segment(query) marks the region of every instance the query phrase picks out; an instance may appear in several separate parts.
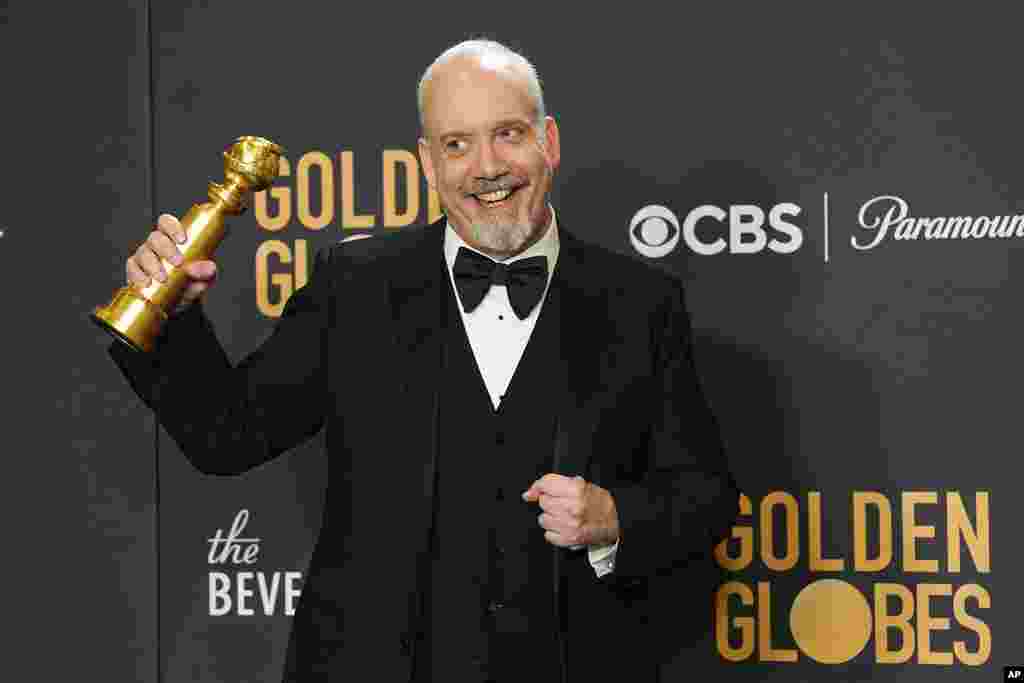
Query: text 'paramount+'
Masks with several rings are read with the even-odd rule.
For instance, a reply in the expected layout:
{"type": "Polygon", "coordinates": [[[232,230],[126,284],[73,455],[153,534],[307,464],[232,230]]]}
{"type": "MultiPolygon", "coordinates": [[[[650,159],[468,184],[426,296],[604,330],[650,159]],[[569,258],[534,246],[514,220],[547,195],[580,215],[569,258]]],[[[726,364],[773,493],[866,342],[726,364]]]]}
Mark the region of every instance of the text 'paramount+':
{"type": "Polygon", "coordinates": [[[1019,238],[1024,237],[1024,214],[983,215],[915,216],[911,213],[909,203],[901,197],[893,195],[881,195],[863,203],[857,215],[857,221],[861,234],[851,236],[850,241],[852,247],[858,250],[869,250],[875,248],[888,238],[898,241],[935,240],[965,240],[1019,238]]]}

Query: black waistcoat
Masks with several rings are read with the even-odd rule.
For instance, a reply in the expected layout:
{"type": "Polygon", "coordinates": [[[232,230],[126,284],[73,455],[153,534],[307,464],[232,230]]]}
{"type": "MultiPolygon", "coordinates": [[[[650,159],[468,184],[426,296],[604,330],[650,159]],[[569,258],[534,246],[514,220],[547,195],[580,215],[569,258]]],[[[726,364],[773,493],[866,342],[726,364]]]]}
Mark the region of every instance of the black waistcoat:
{"type": "Polygon", "coordinates": [[[446,283],[444,370],[440,397],[439,454],[429,561],[421,585],[429,589],[423,594],[424,616],[415,654],[415,682],[474,683],[530,680],[535,683],[559,683],[561,659],[556,645],[552,578],[554,546],[548,543],[538,522],[539,504],[523,502],[521,494],[533,481],[552,470],[556,418],[553,408],[565,382],[560,355],[557,294],[550,290],[532,334],[498,409],[494,410],[463,325],[451,283],[446,283]]]}

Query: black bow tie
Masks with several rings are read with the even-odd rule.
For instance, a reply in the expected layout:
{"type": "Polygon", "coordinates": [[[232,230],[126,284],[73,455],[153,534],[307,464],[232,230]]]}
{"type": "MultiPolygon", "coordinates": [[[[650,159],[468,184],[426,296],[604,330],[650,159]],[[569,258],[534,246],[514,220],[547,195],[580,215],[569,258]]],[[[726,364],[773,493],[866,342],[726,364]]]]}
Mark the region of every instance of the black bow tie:
{"type": "Polygon", "coordinates": [[[547,257],[537,256],[518,260],[508,264],[495,261],[470,249],[460,246],[453,267],[453,275],[465,312],[469,313],[479,305],[492,284],[507,286],[509,299],[516,316],[521,319],[526,318],[540,300],[547,284],[547,257]]]}

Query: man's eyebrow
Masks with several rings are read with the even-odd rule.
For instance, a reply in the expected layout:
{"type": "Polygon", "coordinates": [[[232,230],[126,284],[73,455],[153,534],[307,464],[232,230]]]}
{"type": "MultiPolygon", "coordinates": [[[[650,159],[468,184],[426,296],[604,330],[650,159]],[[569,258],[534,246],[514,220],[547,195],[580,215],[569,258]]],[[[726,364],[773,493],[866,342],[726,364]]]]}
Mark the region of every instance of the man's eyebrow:
{"type": "Polygon", "coordinates": [[[513,125],[525,126],[528,127],[529,123],[526,119],[514,118],[510,118],[508,119],[504,119],[495,124],[492,130],[495,130],[513,125]]]}
{"type": "MultiPolygon", "coordinates": [[[[508,118],[496,122],[491,128],[492,131],[507,127],[514,125],[528,127],[530,124],[528,120],[519,118],[508,118]]],[[[444,140],[449,138],[464,137],[468,137],[472,136],[472,132],[458,130],[448,131],[438,135],[438,140],[444,140]]]]}
{"type": "Polygon", "coordinates": [[[444,140],[449,138],[458,137],[466,137],[471,135],[470,133],[463,131],[455,130],[457,131],[450,131],[442,133],[438,137],[439,140],[444,140]]]}

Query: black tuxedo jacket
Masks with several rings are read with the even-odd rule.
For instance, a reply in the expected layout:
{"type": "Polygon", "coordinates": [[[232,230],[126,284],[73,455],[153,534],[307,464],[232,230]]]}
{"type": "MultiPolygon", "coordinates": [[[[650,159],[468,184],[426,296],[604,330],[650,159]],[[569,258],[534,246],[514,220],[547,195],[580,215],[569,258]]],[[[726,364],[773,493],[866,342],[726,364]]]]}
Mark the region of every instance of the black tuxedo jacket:
{"type": "MultiPolygon", "coordinates": [[[[320,665],[333,673],[372,672],[376,681],[408,681],[420,581],[418,568],[426,551],[433,494],[441,334],[439,323],[449,284],[442,248],[445,219],[431,225],[336,245],[319,252],[308,284],[290,298],[270,338],[233,368],[199,303],[168,322],[153,354],[136,354],[116,344],[110,354],[195,467],[211,475],[233,475],[265,463],[326,427],[329,478],[321,528],[293,625],[290,666],[303,670],[314,663],[294,661],[296,640],[323,642],[320,665]]],[[[558,397],[558,471],[568,475],[579,474],[611,491],[616,504],[622,539],[613,574],[597,579],[585,553],[551,546],[558,560],[551,587],[567,628],[568,669],[571,681],[608,680],[619,672],[639,680],[653,680],[661,643],[679,649],[680,622],[698,619],[710,627],[711,585],[693,585],[692,567],[707,565],[713,545],[726,536],[737,511],[738,493],[692,364],[690,327],[681,282],[646,264],[579,240],[559,223],[561,249],[550,287],[561,297],[561,347],[567,390],[558,397]]]]}

